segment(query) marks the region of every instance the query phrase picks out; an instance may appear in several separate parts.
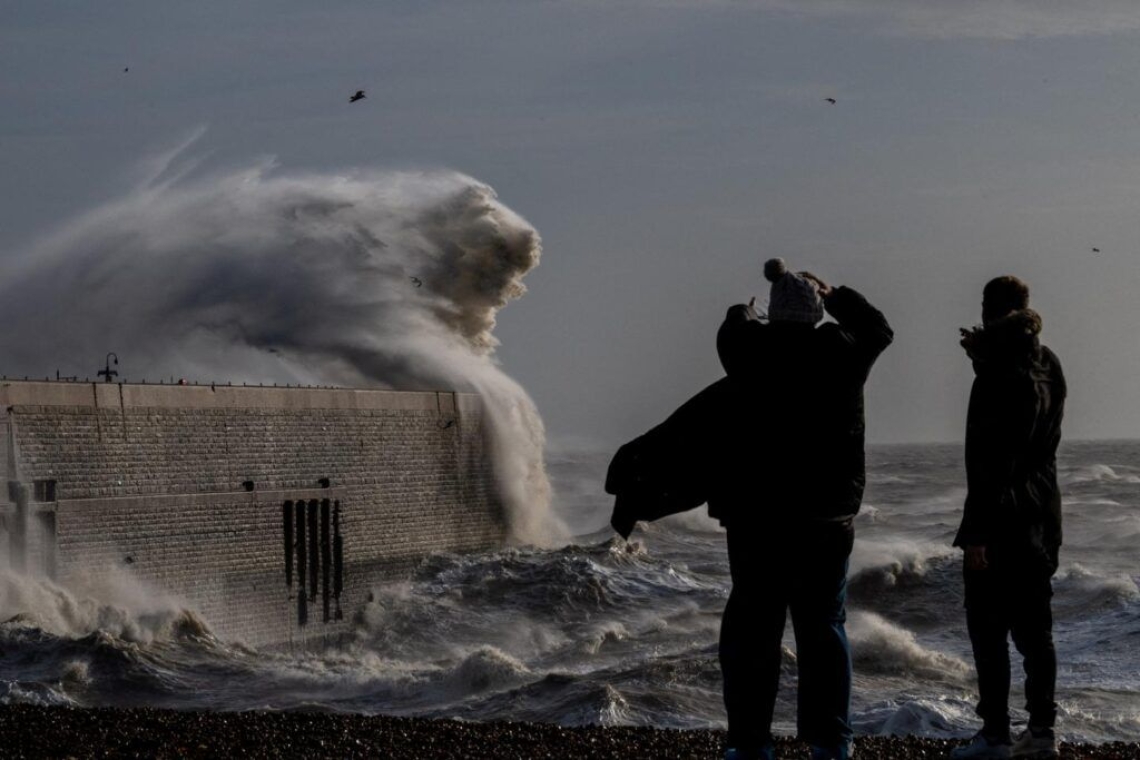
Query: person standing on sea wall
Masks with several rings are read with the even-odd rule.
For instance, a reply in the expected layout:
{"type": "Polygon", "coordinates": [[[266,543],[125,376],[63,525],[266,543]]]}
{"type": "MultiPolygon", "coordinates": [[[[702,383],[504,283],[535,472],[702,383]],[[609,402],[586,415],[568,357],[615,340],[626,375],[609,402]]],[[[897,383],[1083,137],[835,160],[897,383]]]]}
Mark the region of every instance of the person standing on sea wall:
{"type": "Polygon", "coordinates": [[[974,365],[975,376],[968,409],[965,451],[968,490],[962,521],[953,545],[963,549],[966,617],[978,675],[980,730],[969,743],[951,752],[954,759],[1024,757],[1047,758],[1059,755],[1054,730],[1057,708],[1055,701],[1056,655],[1052,637],[1051,579],[1057,568],[1061,541],[1061,497],[1056,474],[1056,453],[1060,440],[1066,385],[1058,357],[1039,341],[1042,319],[1029,305],[1029,286],[1013,275],[992,279],[983,290],[982,326],[962,331],[961,344],[974,365]],[[1016,742],[1011,742],[1008,704],[1011,676],[1008,637],[1023,657],[1029,725],[1016,742]]]}
{"type": "Polygon", "coordinates": [[[873,363],[894,338],[884,315],[851,287],[832,287],[811,273],[789,271],[781,258],[767,261],[763,272],[772,285],[765,323],[750,304],[731,307],[717,337],[718,352],[738,404],[719,469],[723,476],[709,509],[726,526],[732,588],[723,617],[719,650],[728,720],[728,759],[775,758],[771,726],[779,683],[783,630],[790,609],[796,638],[798,670],[798,736],[812,746],[812,760],[846,760],[851,756],[852,731],[849,719],[852,669],[845,629],[845,606],[848,563],[854,539],[853,517],[860,509],[865,482],[863,389],[873,363]],[[820,326],[826,312],[836,320],[820,326]]]}

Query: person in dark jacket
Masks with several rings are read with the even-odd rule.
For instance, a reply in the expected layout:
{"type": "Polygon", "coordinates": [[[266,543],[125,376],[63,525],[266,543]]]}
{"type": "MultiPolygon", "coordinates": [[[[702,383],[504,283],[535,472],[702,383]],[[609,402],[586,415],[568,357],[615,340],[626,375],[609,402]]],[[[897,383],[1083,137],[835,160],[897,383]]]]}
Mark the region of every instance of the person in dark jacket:
{"type": "Polygon", "coordinates": [[[964,550],[964,575],[967,624],[978,674],[981,730],[970,743],[953,751],[952,758],[1057,757],[1057,745],[1054,737],[1056,658],[1052,637],[1051,578],[1057,568],[1061,542],[1061,497],[1056,474],[1056,453],[1060,440],[1066,385],[1058,357],[1038,341],[1042,326],[1041,317],[1029,307],[1029,287],[1016,277],[1004,276],[990,281],[983,290],[983,326],[962,332],[962,344],[973,363],[975,378],[969,402],[965,450],[968,490],[963,516],[954,544],[964,550]],[[1029,727],[1011,746],[1008,704],[1011,675],[1007,638],[1011,637],[1024,659],[1029,727]]]}
{"type": "Polygon", "coordinates": [[[722,622],[720,649],[728,723],[729,758],[774,758],[771,724],[780,675],[782,634],[789,609],[795,632],[799,675],[798,732],[816,760],[849,758],[852,734],[850,723],[851,659],[844,626],[848,561],[854,540],[853,519],[860,508],[865,482],[863,389],[873,363],[894,337],[882,313],[848,287],[832,288],[810,273],[790,273],[781,259],[765,264],[765,276],[772,282],[767,322],[760,320],[751,305],[732,306],[718,334],[718,351],[737,399],[737,417],[718,463],[722,475],[709,507],[726,527],[732,586],[722,622]],[[818,325],[827,311],[836,321],[818,325]]]}

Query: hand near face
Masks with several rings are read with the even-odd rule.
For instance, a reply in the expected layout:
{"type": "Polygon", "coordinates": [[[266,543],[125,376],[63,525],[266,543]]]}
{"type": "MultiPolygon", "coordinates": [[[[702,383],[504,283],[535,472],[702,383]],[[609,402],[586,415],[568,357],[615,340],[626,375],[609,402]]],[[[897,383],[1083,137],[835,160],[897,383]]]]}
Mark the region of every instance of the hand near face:
{"type": "Polygon", "coordinates": [[[833,288],[825,282],[819,277],[808,271],[799,272],[800,276],[814,283],[821,298],[825,299],[833,293],[833,288]]]}

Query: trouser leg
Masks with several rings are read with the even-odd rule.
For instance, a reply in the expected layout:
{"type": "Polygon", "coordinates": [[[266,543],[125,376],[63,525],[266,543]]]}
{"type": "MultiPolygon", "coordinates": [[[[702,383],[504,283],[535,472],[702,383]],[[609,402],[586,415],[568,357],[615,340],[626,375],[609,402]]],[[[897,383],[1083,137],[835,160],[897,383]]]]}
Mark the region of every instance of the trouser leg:
{"type": "Polygon", "coordinates": [[[783,605],[768,600],[768,605],[753,599],[746,589],[734,586],[727,604],[722,622],[719,652],[723,676],[724,698],[728,720],[728,745],[744,749],[756,749],[771,740],[771,726],[778,689],[782,654],[781,643],[786,613],[783,605]]]}
{"type": "Polygon", "coordinates": [[[979,701],[976,709],[983,722],[982,733],[989,738],[1005,740],[1009,738],[1010,724],[1008,701],[1011,678],[1008,642],[1008,600],[1004,598],[993,570],[965,570],[965,579],[967,626],[973,651],[978,678],[979,701]]]}
{"type": "Polygon", "coordinates": [[[798,667],[798,730],[800,738],[815,746],[833,749],[849,743],[853,735],[849,718],[851,694],[852,668],[850,650],[845,630],[845,607],[848,563],[853,535],[849,525],[827,525],[808,527],[795,571],[797,581],[790,605],[796,639],[798,667]]]}
{"type": "Polygon", "coordinates": [[[1011,622],[1011,633],[1015,646],[1024,659],[1026,708],[1029,713],[1029,722],[1035,729],[1053,728],[1056,718],[1055,688],[1057,664],[1052,634],[1051,589],[1049,578],[1039,579],[1028,582],[1023,596],[1016,606],[1017,611],[1011,622]]]}
{"type": "Polygon", "coordinates": [[[733,585],[722,621],[719,652],[723,677],[724,697],[729,727],[728,745],[743,749],[756,749],[771,740],[771,726],[778,689],[782,654],[781,642],[786,618],[787,601],[781,591],[782,585],[768,566],[773,562],[773,553],[757,547],[750,531],[730,528],[728,539],[733,585]]]}

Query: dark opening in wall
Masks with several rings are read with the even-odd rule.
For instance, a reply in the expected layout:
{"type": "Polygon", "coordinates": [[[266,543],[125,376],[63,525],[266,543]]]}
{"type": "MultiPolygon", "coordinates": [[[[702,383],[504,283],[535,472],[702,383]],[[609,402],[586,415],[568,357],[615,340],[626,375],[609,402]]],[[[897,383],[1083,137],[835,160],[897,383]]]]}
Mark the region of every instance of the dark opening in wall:
{"type": "Polygon", "coordinates": [[[33,481],[33,501],[38,502],[55,502],[57,499],[57,481],[54,479],[38,479],[33,481]]]}

